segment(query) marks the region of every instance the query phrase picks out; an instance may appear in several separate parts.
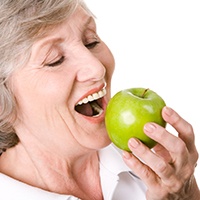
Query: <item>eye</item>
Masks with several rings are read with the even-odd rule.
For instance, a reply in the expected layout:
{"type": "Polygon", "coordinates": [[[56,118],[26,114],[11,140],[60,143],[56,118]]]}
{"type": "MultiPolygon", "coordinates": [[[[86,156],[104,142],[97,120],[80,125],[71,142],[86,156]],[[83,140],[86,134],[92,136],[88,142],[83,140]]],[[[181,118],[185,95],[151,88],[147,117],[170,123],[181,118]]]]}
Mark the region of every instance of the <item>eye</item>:
{"type": "Polygon", "coordinates": [[[46,64],[46,66],[51,67],[55,67],[60,65],[64,62],[65,58],[64,56],[60,57],[59,59],[54,62],[53,62],[46,64]]]}
{"type": "Polygon", "coordinates": [[[96,47],[96,45],[97,45],[101,42],[97,41],[96,41],[89,43],[84,46],[89,49],[94,49],[92,48],[96,47]]]}

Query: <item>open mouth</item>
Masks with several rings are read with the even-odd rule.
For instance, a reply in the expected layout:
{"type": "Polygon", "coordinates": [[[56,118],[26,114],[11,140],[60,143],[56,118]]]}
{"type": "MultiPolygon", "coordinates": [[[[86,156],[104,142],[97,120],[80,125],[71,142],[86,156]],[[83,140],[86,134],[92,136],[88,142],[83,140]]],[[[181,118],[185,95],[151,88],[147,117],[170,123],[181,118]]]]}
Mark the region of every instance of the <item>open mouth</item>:
{"type": "Polygon", "coordinates": [[[97,117],[102,114],[104,110],[103,109],[103,98],[106,94],[106,89],[104,88],[98,92],[91,94],[78,102],[75,107],[75,110],[79,113],[83,115],[93,117],[97,117]]]}

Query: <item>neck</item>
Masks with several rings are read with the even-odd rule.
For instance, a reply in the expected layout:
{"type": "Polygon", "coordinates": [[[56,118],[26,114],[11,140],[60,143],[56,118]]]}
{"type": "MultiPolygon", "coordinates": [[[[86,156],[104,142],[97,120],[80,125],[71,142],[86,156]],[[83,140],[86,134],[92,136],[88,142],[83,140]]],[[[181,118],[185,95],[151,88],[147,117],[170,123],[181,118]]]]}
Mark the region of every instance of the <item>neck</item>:
{"type": "Polygon", "coordinates": [[[1,156],[0,161],[0,171],[18,180],[28,184],[45,190],[62,194],[68,194],[76,196],[82,199],[102,199],[102,195],[101,191],[99,173],[99,166],[98,155],[96,151],[88,151],[83,154],[72,154],[71,152],[69,157],[60,155],[55,152],[48,152],[45,148],[38,145],[28,144],[30,145],[26,146],[20,143],[15,147],[10,149],[1,156]],[[15,170],[13,172],[13,166],[15,166],[15,170]]]}

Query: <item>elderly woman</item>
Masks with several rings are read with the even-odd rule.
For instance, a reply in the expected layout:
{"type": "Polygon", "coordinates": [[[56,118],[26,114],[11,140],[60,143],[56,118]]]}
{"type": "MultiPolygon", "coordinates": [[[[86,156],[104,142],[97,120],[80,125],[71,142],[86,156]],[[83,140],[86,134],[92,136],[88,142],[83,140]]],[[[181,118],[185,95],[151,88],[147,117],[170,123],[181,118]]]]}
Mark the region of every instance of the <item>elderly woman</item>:
{"type": "Polygon", "coordinates": [[[71,199],[94,200],[125,200],[141,199],[156,200],[179,199],[195,200],[200,199],[200,193],[193,174],[198,157],[197,151],[194,144],[194,135],[191,125],[183,119],[174,111],[166,106],[163,110],[163,118],[177,130],[179,137],[174,136],[158,125],[151,123],[144,125],[145,133],[159,143],[152,152],[139,141],[133,138],[128,142],[132,153],[121,152],[111,145],[104,124],[105,109],[110,97],[111,79],[114,68],[114,59],[108,48],[97,34],[94,17],[82,0],[21,0],[15,1],[5,0],[0,3],[0,121],[0,179],[1,197],[7,200],[20,199],[39,200],[71,199]]]}

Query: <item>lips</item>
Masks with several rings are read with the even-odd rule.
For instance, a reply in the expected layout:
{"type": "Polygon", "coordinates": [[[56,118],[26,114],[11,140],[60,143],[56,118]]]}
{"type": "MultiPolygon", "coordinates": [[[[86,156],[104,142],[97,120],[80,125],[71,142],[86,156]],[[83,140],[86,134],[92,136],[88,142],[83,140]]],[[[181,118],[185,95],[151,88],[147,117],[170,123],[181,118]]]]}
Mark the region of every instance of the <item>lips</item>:
{"type": "Polygon", "coordinates": [[[97,92],[90,94],[82,99],[76,104],[75,109],[77,112],[83,115],[92,117],[96,117],[100,116],[103,112],[103,98],[106,94],[106,90],[105,87],[103,88],[97,92]]]}

